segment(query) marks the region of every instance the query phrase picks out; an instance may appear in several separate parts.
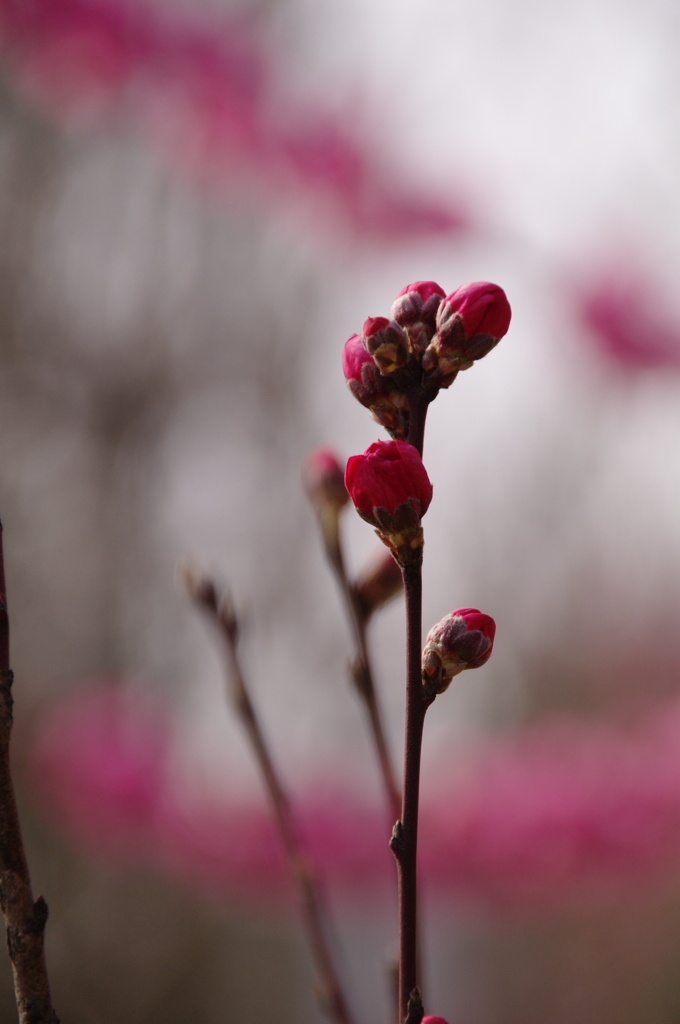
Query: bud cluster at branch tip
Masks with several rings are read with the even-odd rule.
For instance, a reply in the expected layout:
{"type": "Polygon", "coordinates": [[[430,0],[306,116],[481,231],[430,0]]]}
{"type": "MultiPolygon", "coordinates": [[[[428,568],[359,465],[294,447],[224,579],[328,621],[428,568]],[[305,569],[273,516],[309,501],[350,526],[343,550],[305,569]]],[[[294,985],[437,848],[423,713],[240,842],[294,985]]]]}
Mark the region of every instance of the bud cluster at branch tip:
{"type": "Polygon", "coordinates": [[[454,610],[433,627],[428,634],[422,657],[422,674],[423,686],[429,695],[441,694],[447,689],[453,677],[464,670],[482,667],[488,660],[492,653],[496,627],[494,619],[472,607],[454,610]]]}
{"type": "Polygon", "coordinates": [[[345,484],[359,515],[376,528],[377,535],[390,549],[401,566],[422,560],[423,535],[421,521],[432,499],[432,486],[419,454],[413,446],[401,441],[379,442],[371,445],[364,454],[351,457],[348,461],[345,476],[345,484]]]}
{"type": "Polygon", "coordinates": [[[491,282],[474,282],[460,287],[448,295],[434,281],[419,281],[408,285],[397,295],[389,317],[369,317],[364,323],[361,335],[354,333],[347,342],[343,354],[343,369],[350,389],[360,403],[369,409],[376,420],[385,427],[394,439],[404,440],[408,437],[409,419],[407,394],[422,394],[429,403],[441,388],[448,388],[460,371],[467,369],[489,352],[508,331],[511,315],[510,306],[503,290],[491,282]]]}

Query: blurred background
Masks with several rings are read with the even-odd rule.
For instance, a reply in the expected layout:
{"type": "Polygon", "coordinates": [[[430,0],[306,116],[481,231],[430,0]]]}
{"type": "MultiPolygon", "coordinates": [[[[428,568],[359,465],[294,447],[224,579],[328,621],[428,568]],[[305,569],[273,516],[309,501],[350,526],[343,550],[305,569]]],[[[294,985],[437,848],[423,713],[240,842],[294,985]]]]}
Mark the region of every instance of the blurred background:
{"type": "MultiPolygon", "coordinates": [[[[457,606],[479,606],[499,623],[494,657],[483,670],[458,679],[428,715],[424,777],[427,1009],[455,1024],[665,1024],[680,1021],[680,716],[680,527],[680,229],[677,6],[663,0],[351,2],[193,0],[0,0],[0,509],[5,531],[16,706],[13,753],[35,889],[48,899],[47,952],[56,1010],[64,1021],[109,1024],[318,1022],[313,975],[247,746],[224,701],[219,650],[177,582],[177,565],[188,559],[230,584],[243,620],[243,656],[273,748],[326,857],[341,966],[358,1022],[391,1019],[386,963],[395,953],[396,915],[382,833],[379,781],[360,708],[347,682],[349,633],[299,476],[307,452],[328,443],[343,461],[384,434],[349,394],[340,367],[341,346],[368,316],[384,315],[407,282],[434,278],[447,292],[472,279],[501,283],[514,309],[511,331],[496,350],[440,394],[430,413],[424,457],[436,494],[426,522],[424,628],[457,606]]],[[[399,599],[379,616],[371,639],[392,746],[399,749],[403,712],[402,607],[399,599]]],[[[377,544],[369,527],[347,511],[343,525],[355,571],[377,544]]],[[[1,967],[0,1021],[16,1019],[8,964],[1,967]]]]}

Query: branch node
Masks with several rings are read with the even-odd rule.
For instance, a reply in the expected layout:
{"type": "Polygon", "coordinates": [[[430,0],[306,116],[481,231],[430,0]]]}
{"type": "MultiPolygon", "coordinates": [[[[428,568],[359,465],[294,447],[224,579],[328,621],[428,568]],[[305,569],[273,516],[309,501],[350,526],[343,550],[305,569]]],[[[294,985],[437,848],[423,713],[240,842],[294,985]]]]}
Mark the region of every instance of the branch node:
{"type": "Polygon", "coordinates": [[[391,837],[389,841],[390,848],[398,860],[400,859],[404,851],[404,846],[403,825],[400,819],[394,825],[391,837]]]}
{"type": "Polygon", "coordinates": [[[408,1002],[407,1011],[404,1024],[421,1024],[424,1014],[424,1010],[419,989],[416,987],[411,991],[408,1002]]]}

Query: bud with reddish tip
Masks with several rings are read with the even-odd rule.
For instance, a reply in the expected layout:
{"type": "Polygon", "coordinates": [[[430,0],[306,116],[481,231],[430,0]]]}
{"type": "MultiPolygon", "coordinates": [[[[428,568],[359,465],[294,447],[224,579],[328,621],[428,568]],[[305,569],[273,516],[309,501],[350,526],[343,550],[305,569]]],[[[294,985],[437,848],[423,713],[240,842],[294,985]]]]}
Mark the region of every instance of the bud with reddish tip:
{"type": "Polygon", "coordinates": [[[319,514],[329,508],[335,511],[339,511],[347,504],[349,497],[344,482],[344,471],[335,453],[330,448],[322,446],[311,452],[305,461],[303,467],[303,481],[307,494],[312,505],[319,514]]]}
{"type": "Polygon", "coordinates": [[[422,1018],[421,1024],[447,1024],[447,1022],[444,1018],[439,1016],[427,1015],[422,1018]]]}
{"type": "Polygon", "coordinates": [[[436,313],[442,300],[445,296],[444,290],[436,283],[432,281],[419,281],[408,285],[399,292],[391,309],[391,317],[400,324],[404,326],[420,321],[430,324],[434,327],[436,313]]]}
{"type": "Polygon", "coordinates": [[[328,556],[334,564],[340,564],[340,513],[349,500],[349,496],[345,487],[343,469],[334,452],[329,447],[321,447],[314,450],[307,458],[303,466],[302,476],[306,492],[318,518],[328,556]]]}
{"type": "Polygon", "coordinates": [[[355,592],[363,617],[366,621],[374,612],[387,603],[403,589],[403,580],[400,568],[391,551],[378,551],[378,557],[374,558],[365,568],[355,584],[355,592]]]}
{"type": "Polygon", "coordinates": [[[422,658],[422,676],[424,689],[431,695],[440,694],[448,688],[452,678],[463,670],[481,667],[491,657],[496,628],[494,619],[476,609],[464,608],[453,611],[432,628],[428,634],[422,658]]]}
{"type": "Polygon", "coordinates": [[[405,394],[393,386],[392,380],[380,372],[373,358],[365,348],[361,336],[355,333],[346,342],[343,352],[343,370],[350,389],[360,403],[370,410],[375,420],[387,429],[395,438],[404,439],[408,433],[408,402],[405,394]]]}
{"type": "Polygon", "coordinates": [[[406,364],[408,357],[408,338],[402,327],[397,323],[384,317],[370,317],[364,322],[362,333],[362,341],[366,350],[373,358],[378,368],[382,374],[389,375],[406,364]]]}
{"type": "Polygon", "coordinates": [[[508,331],[511,317],[511,309],[504,291],[498,286],[489,282],[474,282],[460,287],[445,298],[438,309],[436,320],[437,332],[423,357],[423,367],[427,375],[437,371],[441,375],[443,387],[448,387],[459,371],[469,368],[475,361],[488,354],[508,331]]]}
{"type": "Polygon", "coordinates": [[[402,441],[379,442],[371,445],[363,455],[354,456],[348,460],[345,476],[345,484],[359,515],[376,528],[378,535],[390,548],[401,565],[422,560],[423,539],[421,519],[429,506],[432,496],[432,486],[417,449],[402,441]]]}

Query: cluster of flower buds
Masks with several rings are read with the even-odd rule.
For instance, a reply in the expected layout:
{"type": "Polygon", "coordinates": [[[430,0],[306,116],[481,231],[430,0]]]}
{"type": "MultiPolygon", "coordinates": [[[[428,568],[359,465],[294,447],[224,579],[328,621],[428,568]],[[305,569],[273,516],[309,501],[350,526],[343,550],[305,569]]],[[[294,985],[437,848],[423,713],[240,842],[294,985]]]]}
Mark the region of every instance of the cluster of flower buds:
{"type": "Polygon", "coordinates": [[[345,485],[360,516],[376,528],[378,536],[390,549],[401,566],[422,561],[423,536],[421,520],[432,499],[432,486],[418,451],[406,442],[394,440],[387,442],[378,441],[371,445],[364,454],[351,457],[348,461],[345,476],[345,485]]]}
{"type": "Polygon", "coordinates": [[[354,333],[347,342],[343,354],[343,369],[350,388],[359,402],[370,410],[376,420],[389,431],[393,438],[403,440],[408,436],[408,393],[420,391],[433,398],[440,389],[449,387],[459,371],[466,369],[489,352],[508,331],[511,314],[509,303],[502,288],[488,282],[477,282],[462,286],[448,295],[433,281],[419,281],[406,286],[398,295],[391,309],[391,318],[371,317],[365,321],[361,335],[354,333]]]}
{"type": "Polygon", "coordinates": [[[441,694],[447,689],[453,677],[464,670],[482,667],[488,660],[492,653],[496,627],[494,619],[476,609],[464,608],[453,611],[433,627],[428,634],[422,657],[422,674],[423,686],[429,695],[441,694]]]}

